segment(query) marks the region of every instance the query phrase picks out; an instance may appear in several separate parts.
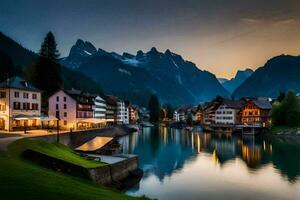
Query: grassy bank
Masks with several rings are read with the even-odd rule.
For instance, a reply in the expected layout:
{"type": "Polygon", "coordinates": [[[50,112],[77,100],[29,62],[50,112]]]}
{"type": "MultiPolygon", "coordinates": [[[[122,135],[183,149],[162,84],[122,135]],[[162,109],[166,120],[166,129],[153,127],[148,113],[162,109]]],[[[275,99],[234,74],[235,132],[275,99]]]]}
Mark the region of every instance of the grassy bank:
{"type": "Polygon", "coordinates": [[[77,153],[69,148],[61,144],[57,143],[49,143],[42,140],[32,139],[20,139],[9,145],[8,148],[10,155],[17,157],[18,157],[26,150],[32,150],[49,156],[55,158],[80,166],[86,168],[93,168],[100,167],[107,164],[101,162],[97,162],[92,160],[88,160],[82,157],[77,153]]]}
{"type": "Polygon", "coordinates": [[[127,196],[115,190],[97,185],[90,181],[70,176],[44,168],[25,160],[21,159],[20,155],[24,150],[29,149],[41,152],[53,157],[65,160],[86,167],[91,167],[105,164],[82,158],[66,147],[59,144],[52,144],[37,140],[26,139],[17,141],[9,145],[9,151],[5,153],[0,151],[0,186],[1,198],[6,199],[17,200],[22,199],[27,200],[51,200],[55,199],[74,200],[125,200],[137,200],[148,199],[143,197],[140,198],[127,196]]]}
{"type": "Polygon", "coordinates": [[[296,127],[282,126],[273,126],[269,129],[270,133],[275,134],[296,134],[299,130],[300,132],[300,127],[296,127]]]}

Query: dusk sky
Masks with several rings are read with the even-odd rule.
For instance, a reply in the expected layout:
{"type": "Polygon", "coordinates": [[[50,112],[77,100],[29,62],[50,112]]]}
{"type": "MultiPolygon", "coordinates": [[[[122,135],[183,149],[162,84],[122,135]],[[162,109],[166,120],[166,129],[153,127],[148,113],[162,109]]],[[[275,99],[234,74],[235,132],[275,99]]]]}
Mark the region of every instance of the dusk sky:
{"type": "Polygon", "coordinates": [[[149,1],[135,0],[55,0],[48,1],[37,0],[0,0],[0,31],[16,40],[24,46],[34,51],[38,51],[41,42],[46,33],[50,30],[55,34],[61,55],[65,57],[78,38],[92,42],[96,47],[109,51],[135,53],[139,50],[147,51],[154,46],[161,51],[168,49],[183,56],[187,60],[194,62],[200,68],[215,73],[217,77],[231,78],[236,73],[237,69],[256,68],[263,65],[269,58],[281,54],[300,55],[300,0],[180,0],[153,0],[149,1]]]}

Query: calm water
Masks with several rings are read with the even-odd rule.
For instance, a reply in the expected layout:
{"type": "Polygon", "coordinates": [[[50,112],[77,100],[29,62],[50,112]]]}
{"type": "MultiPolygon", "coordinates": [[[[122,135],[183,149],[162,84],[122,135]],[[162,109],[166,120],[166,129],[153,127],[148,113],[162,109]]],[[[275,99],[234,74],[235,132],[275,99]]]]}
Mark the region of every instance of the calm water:
{"type": "Polygon", "coordinates": [[[144,194],[152,198],[157,198],[161,200],[174,200],[207,199],[211,200],[220,199],[224,200],[241,199],[281,200],[285,199],[300,200],[300,144],[282,141],[278,139],[274,139],[246,137],[236,137],[228,135],[200,133],[189,133],[181,130],[164,128],[144,128],[141,133],[135,133],[120,139],[120,143],[123,144],[123,151],[126,153],[131,153],[139,155],[140,161],[140,168],[144,170],[145,174],[139,184],[126,191],[127,194],[140,196],[144,194]]]}

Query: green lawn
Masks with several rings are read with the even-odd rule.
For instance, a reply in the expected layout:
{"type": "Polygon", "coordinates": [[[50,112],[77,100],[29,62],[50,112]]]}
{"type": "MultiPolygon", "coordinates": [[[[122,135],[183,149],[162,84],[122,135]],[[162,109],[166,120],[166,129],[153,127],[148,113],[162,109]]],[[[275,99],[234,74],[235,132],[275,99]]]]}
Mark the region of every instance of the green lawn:
{"type": "Polygon", "coordinates": [[[131,197],[123,194],[115,190],[98,185],[88,180],[78,178],[47,169],[25,160],[19,156],[27,149],[34,150],[52,157],[66,161],[83,167],[90,168],[106,165],[105,163],[98,162],[84,159],[67,147],[63,145],[55,143],[49,143],[41,140],[31,139],[22,139],[16,141],[9,145],[8,152],[0,152],[0,191],[1,199],[22,200],[75,200],[146,200],[146,197],[131,197]]]}
{"type": "Polygon", "coordinates": [[[45,141],[41,140],[33,139],[21,139],[14,142],[8,146],[8,150],[10,155],[17,157],[19,157],[22,153],[23,152],[28,149],[33,150],[58,159],[86,168],[94,168],[106,165],[105,163],[95,161],[91,160],[88,160],[80,156],[74,151],[67,147],[61,144],[57,143],[49,143],[45,141]]]}
{"type": "Polygon", "coordinates": [[[296,132],[300,130],[300,127],[296,127],[280,126],[273,126],[270,128],[270,132],[274,134],[285,133],[298,133],[296,132]]]}
{"type": "Polygon", "coordinates": [[[147,199],[145,198],[140,198],[130,197],[118,192],[95,184],[89,181],[69,176],[50,170],[41,167],[15,157],[0,152],[0,185],[1,199],[6,200],[10,199],[11,200],[61,200],[59,199],[68,200],[138,200],[147,199]]]}

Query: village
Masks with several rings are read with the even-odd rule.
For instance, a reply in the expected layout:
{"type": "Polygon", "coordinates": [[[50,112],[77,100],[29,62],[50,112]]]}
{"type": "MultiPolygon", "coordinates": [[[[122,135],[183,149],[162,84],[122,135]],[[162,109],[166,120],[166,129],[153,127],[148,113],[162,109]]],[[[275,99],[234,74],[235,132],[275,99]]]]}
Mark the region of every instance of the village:
{"type": "MultiPolygon", "coordinates": [[[[95,129],[99,129],[116,125],[142,124],[143,126],[147,121],[149,126],[153,126],[149,122],[149,111],[145,108],[134,105],[115,96],[109,95],[92,94],[74,89],[68,90],[61,89],[50,96],[48,100],[48,110],[43,110],[42,101],[42,91],[35,87],[30,83],[19,77],[13,77],[8,79],[0,84],[0,130],[6,132],[11,132],[20,131],[26,133],[31,130],[37,130],[42,129],[50,132],[58,129],[68,131],[95,129]]],[[[173,119],[169,119],[164,114],[162,124],[177,128],[185,128],[193,126],[197,126],[206,131],[233,132],[239,131],[245,134],[254,134],[259,132],[264,128],[270,127],[271,123],[271,99],[267,98],[243,98],[239,100],[231,100],[220,97],[218,97],[211,101],[197,106],[181,106],[173,111],[173,119]]]]}

